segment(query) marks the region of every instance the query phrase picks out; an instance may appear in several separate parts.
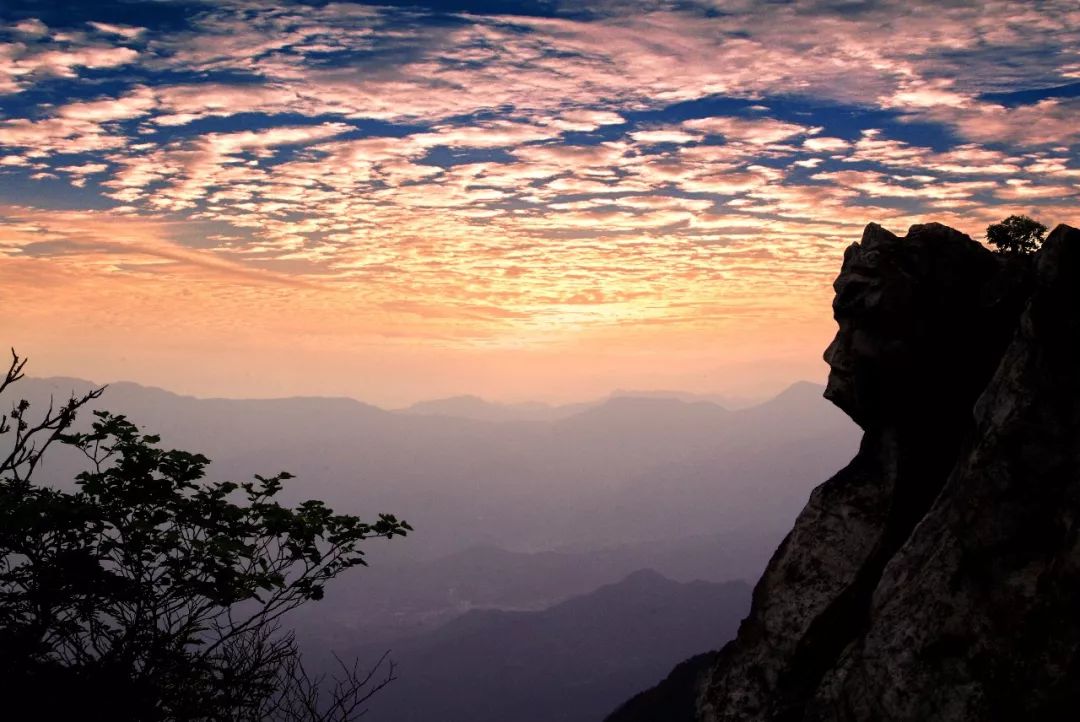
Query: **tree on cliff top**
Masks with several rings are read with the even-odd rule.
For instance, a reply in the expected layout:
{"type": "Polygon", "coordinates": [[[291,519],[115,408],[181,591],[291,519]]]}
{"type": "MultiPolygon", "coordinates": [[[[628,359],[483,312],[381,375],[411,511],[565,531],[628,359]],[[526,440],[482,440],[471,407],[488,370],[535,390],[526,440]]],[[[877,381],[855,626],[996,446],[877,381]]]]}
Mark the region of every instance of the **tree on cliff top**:
{"type": "Polygon", "coordinates": [[[996,247],[998,253],[1008,255],[1028,255],[1038,250],[1048,229],[1044,225],[1025,215],[1012,215],[999,223],[988,225],[986,233],[987,242],[996,247]]]}
{"type": "MultiPolygon", "coordinates": [[[[280,617],[301,604],[322,598],[325,585],[349,567],[365,564],[360,546],[367,538],[404,536],[412,527],[388,514],[369,524],[354,516],[336,514],[319,501],[306,501],[291,509],[274,499],[290,475],[284,473],[243,483],[201,481],[209,460],[199,454],[159,448],[157,436],[143,434],[124,417],[97,410],[90,432],[72,433],[76,412],[101,394],[101,389],[50,408],[40,420],[30,421],[28,401],[19,401],[0,420],[0,676],[0,690],[7,720],[102,719],[145,722],[190,720],[346,722],[362,714],[364,701],[393,678],[394,667],[380,660],[371,671],[342,663],[340,675],[327,680],[308,675],[291,634],[280,629],[280,617]],[[90,462],[70,493],[37,484],[31,479],[52,444],[68,445],[82,452],[90,462]]],[[[25,362],[14,354],[7,376],[0,376],[0,394],[21,378],[25,362]]]]}

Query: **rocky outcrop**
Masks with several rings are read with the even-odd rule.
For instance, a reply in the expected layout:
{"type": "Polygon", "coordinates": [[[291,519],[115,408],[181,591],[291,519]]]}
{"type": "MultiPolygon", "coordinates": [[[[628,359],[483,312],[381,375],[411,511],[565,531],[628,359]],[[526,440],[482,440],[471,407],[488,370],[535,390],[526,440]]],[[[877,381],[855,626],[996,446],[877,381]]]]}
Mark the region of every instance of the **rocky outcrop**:
{"type": "Polygon", "coordinates": [[[870,602],[867,627],[834,663],[807,706],[807,720],[1075,720],[1080,709],[1080,277],[1080,232],[1059,226],[1039,254],[1035,288],[1014,339],[974,410],[975,431],[929,512],[884,569],[870,602]]]}
{"type": "MultiPolygon", "coordinates": [[[[751,614],[696,684],[697,719],[709,721],[994,720],[1055,719],[1080,703],[1080,394],[1080,232],[1064,226],[1055,230],[1036,259],[997,256],[957,231],[935,224],[914,226],[902,239],[871,223],[861,241],[848,249],[835,288],[834,313],[840,329],[825,355],[831,370],[826,396],[864,428],[860,451],[848,467],[816,489],[755,589],[751,614]]],[[[665,720],[662,691],[640,696],[609,719],[665,720]]]]}

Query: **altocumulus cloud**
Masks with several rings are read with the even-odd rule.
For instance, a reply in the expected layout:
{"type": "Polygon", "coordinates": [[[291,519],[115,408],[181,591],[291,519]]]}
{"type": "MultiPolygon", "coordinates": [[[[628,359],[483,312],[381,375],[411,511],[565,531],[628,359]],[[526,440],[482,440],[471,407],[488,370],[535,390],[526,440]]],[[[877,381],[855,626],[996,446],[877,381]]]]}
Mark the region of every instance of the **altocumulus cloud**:
{"type": "Polygon", "coordinates": [[[1069,221],[1079,189],[1080,8],[1073,2],[940,4],[900,1],[849,4],[803,0],[781,4],[748,2],[448,3],[382,4],[222,0],[200,3],[16,3],[0,15],[0,230],[0,256],[30,255],[73,266],[102,251],[86,237],[100,238],[124,219],[155,229],[152,242],[122,244],[125,256],[149,255],[153,262],[107,266],[112,273],[162,276],[187,266],[254,282],[291,280],[341,289],[360,288],[372,308],[434,309],[452,296],[461,308],[500,308],[489,323],[544,328],[573,308],[575,323],[609,323],[613,307],[643,321],[684,321],[710,279],[747,299],[764,292],[767,269],[783,263],[787,291],[822,287],[838,250],[867,219],[898,227],[929,215],[972,231],[1008,212],[1028,212],[1051,221],[1069,221]],[[183,223],[212,230],[200,237],[170,230],[183,223]],[[42,246],[33,229],[59,242],[42,246]]]}

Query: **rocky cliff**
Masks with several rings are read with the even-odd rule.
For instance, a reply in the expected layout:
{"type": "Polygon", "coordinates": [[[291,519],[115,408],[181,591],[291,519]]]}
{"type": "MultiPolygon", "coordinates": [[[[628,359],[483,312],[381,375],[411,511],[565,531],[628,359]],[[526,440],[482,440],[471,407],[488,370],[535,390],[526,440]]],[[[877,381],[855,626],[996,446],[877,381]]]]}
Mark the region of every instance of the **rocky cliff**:
{"type": "Polygon", "coordinates": [[[752,609],[735,639],[717,653],[690,660],[656,688],[636,697],[609,718],[610,722],[744,721],[1039,720],[1073,719],[1080,706],[1080,231],[1059,225],[1035,257],[1009,258],[994,254],[961,233],[938,224],[916,225],[902,239],[872,223],[847,251],[835,288],[834,313],[840,330],[824,355],[831,368],[826,396],[865,430],[860,450],[849,465],[816,489],[755,588],[752,609]]]}

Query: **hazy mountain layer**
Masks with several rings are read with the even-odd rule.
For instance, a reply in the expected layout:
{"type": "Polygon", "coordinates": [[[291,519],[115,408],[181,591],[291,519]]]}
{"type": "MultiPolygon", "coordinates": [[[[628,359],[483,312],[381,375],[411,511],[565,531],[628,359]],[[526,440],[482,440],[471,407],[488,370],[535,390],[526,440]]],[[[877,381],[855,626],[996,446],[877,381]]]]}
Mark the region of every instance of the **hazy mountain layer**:
{"type": "MultiPolygon", "coordinates": [[[[375,551],[377,558],[433,558],[484,543],[521,551],[598,548],[742,530],[786,528],[809,493],[808,474],[823,473],[855,448],[856,428],[821,398],[821,387],[800,383],[766,404],[735,412],[707,402],[689,403],[673,399],[618,397],[562,420],[547,422],[497,422],[392,413],[348,399],[304,398],[266,400],[195,399],[126,383],[112,384],[97,405],[127,415],[171,446],[206,453],[214,462],[210,474],[233,478],[289,470],[298,476],[285,491],[286,499],[323,498],[336,508],[363,515],[388,510],[413,522],[418,534],[375,551]]],[[[20,390],[33,401],[90,387],[88,383],[67,379],[26,380],[20,390]]],[[[66,484],[83,460],[57,452],[41,478],[66,484]]]]}
{"type": "Polygon", "coordinates": [[[491,402],[470,394],[420,402],[401,410],[400,413],[420,415],[437,415],[488,421],[552,421],[567,418],[593,407],[601,405],[611,399],[624,397],[639,398],[655,398],[691,402],[706,402],[730,409],[744,409],[761,402],[750,398],[714,395],[705,395],[674,391],[641,391],[619,389],[611,393],[609,398],[596,401],[557,405],[535,402],[502,404],[491,402]]]}
{"type": "MultiPolygon", "coordinates": [[[[371,567],[355,570],[333,584],[325,600],[300,611],[292,618],[308,648],[339,648],[341,640],[386,640],[427,630],[476,607],[535,610],[614,582],[637,569],[652,568],[675,579],[719,581],[755,578],[809,491],[807,472],[823,473],[854,448],[856,428],[821,398],[822,387],[800,383],[764,405],[733,412],[712,403],[618,396],[561,420],[546,422],[486,422],[459,418],[392,413],[348,399],[219,400],[185,397],[128,383],[111,384],[97,406],[126,414],[172,446],[203,452],[215,461],[210,475],[239,478],[288,470],[298,474],[286,494],[290,499],[323,498],[339,509],[368,516],[390,510],[415,524],[414,536],[370,548],[371,567]]],[[[91,387],[87,382],[69,379],[26,379],[19,389],[34,402],[91,387]]],[[[66,485],[85,461],[56,448],[40,476],[66,485]]]]}
{"type": "MultiPolygon", "coordinates": [[[[289,622],[300,627],[305,645],[312,649],[340,649],[342,638],[386,641],[428,630],[475,608],[497,608],[515,610],[537,610],[615,582],[638,569],[651,568],[674,580],[724,582],[734,579],[750,580],[757,577],[782,534],[775,529],[676,539],[665,539],[598,550],[518,553],[491,546],[475,547],[431,561],[378,564],[336,580],[325,600],[296,611],[289,622]]],[[[718,645],[714,642],[701,649],[718,645]]]]}
{"type": "MultiPolygon", "coordinates": [[[[729,639],[749,606],[749,586],[744,583],[673,582],[652,571],[639,571],[617,583],[538,612],[475,610],[429,633],[391,645],[391,656],[398,665],[399,678],[371,701],[370,718],[398,722],[590,722],[598,719],[617,702],[681,658],[729,639]]],[[[349,650],[364,659],[377,659],[386,648],[378,645],[349,650]]]]}

